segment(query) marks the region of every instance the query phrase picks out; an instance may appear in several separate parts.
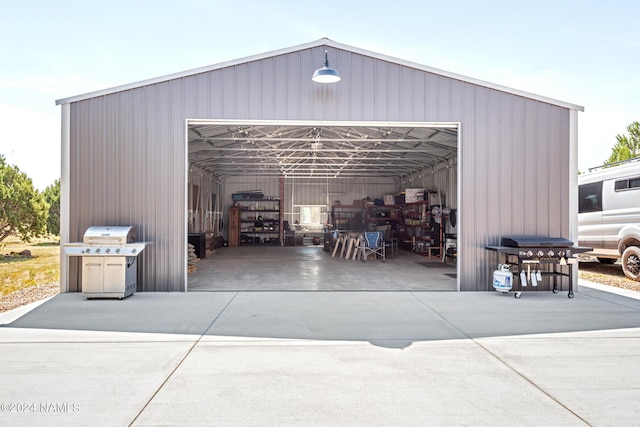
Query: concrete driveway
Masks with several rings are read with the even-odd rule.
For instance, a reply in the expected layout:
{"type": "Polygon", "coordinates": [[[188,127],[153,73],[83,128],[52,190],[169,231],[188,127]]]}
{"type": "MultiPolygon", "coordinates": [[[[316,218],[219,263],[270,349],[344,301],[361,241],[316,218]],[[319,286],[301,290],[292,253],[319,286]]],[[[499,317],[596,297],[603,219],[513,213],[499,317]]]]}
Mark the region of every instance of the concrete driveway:
{"type": "Polygon", "coordinates": [[[581,285],[573,300],[564,293],[526,293],[519,299],[493,292],[228,292],[138,293],[124,300],[86,300],[79,294],[61,294],[37,306],[0,315],[0,426],[77,426],[288,425],[637,425],[640,416],[640,302],[635,293],[623,296],[581,285]]]}

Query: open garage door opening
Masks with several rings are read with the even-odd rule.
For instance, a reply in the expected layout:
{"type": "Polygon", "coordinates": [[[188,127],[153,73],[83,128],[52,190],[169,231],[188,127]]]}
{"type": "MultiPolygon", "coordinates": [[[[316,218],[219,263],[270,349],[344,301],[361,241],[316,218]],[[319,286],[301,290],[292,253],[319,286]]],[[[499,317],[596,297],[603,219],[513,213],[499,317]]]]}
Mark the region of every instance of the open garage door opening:
{"type": "Polygon", "coordinates": [[[398,291],[460,290],[457,279],[458,195],[458,163],[459,127],[458,123],[246,121],[190,120],[187,124],[188,164],[187,195],[187,224],[190,253],[188,289],[194,291],[363,290],[398,291]],[[366,263],[362,259],[364,232],[377,231],[384,240],[384,263],[380,253],[367,254],[366,263]]]}

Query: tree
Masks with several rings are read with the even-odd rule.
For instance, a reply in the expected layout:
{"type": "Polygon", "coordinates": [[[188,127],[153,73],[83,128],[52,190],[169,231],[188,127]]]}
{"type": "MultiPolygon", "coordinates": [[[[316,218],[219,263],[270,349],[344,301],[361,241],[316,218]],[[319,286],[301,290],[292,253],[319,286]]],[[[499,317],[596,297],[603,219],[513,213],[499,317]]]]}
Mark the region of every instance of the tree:
{"type": "Polygon", "coordinates": [[[610,156],[605,162],[605,164],[611,164],[640,156],[640,122],[636,121],[627,126],[627,131],[629,132],[629,136],[625,135],[616,135],[617,142],[612,149],[612,152],[610,156]]]}
{"type": "Polygon", "coordinates": [[[35,190],[31,179],[21,172],[18,167],[6,164],[5,157],[0,154],[0,242],[12,235],[17,235],[24,241],[28,242],[31,238],[44,235],[46,231],[46,225],[49,207],[42,194],[35,190]]]}
{"type": "Polygon", "coordinates": [[[54,183],[46,188],[43,193],[44,198],[49,206],[48,217],[46,226],[48,234],[56,235],[60,235],[60,179],[57,179],[54,183]]]}

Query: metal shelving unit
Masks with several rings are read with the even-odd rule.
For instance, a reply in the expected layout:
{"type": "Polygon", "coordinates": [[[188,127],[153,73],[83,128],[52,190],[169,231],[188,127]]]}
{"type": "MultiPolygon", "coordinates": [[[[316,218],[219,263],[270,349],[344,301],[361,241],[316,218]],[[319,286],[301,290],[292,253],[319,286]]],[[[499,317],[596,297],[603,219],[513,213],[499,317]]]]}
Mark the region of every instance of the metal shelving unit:
{"type": "Polygon", "coordinates": [[[230,246],[234,246],[248,244],[263,244],[280,245],[282,237],[281,229],[282,215],[280,199],[270,198],[260,199],[239,200],[235,202],[236,206],[230,209],[229,213],[230,219],[230,246]]]}

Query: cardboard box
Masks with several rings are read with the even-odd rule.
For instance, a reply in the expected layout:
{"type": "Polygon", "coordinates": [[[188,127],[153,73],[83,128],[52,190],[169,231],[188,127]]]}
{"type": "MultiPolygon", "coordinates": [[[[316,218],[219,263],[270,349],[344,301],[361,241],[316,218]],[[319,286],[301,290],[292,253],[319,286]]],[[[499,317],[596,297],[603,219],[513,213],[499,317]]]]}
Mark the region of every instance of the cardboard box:
{"type": "Polygon", "coordinates": [[[405,190],[405,203],[412,203],[422,201],[424,201],[424,197],[425,189],[413,188],[408,188],[406,189],[405,190]]]}

